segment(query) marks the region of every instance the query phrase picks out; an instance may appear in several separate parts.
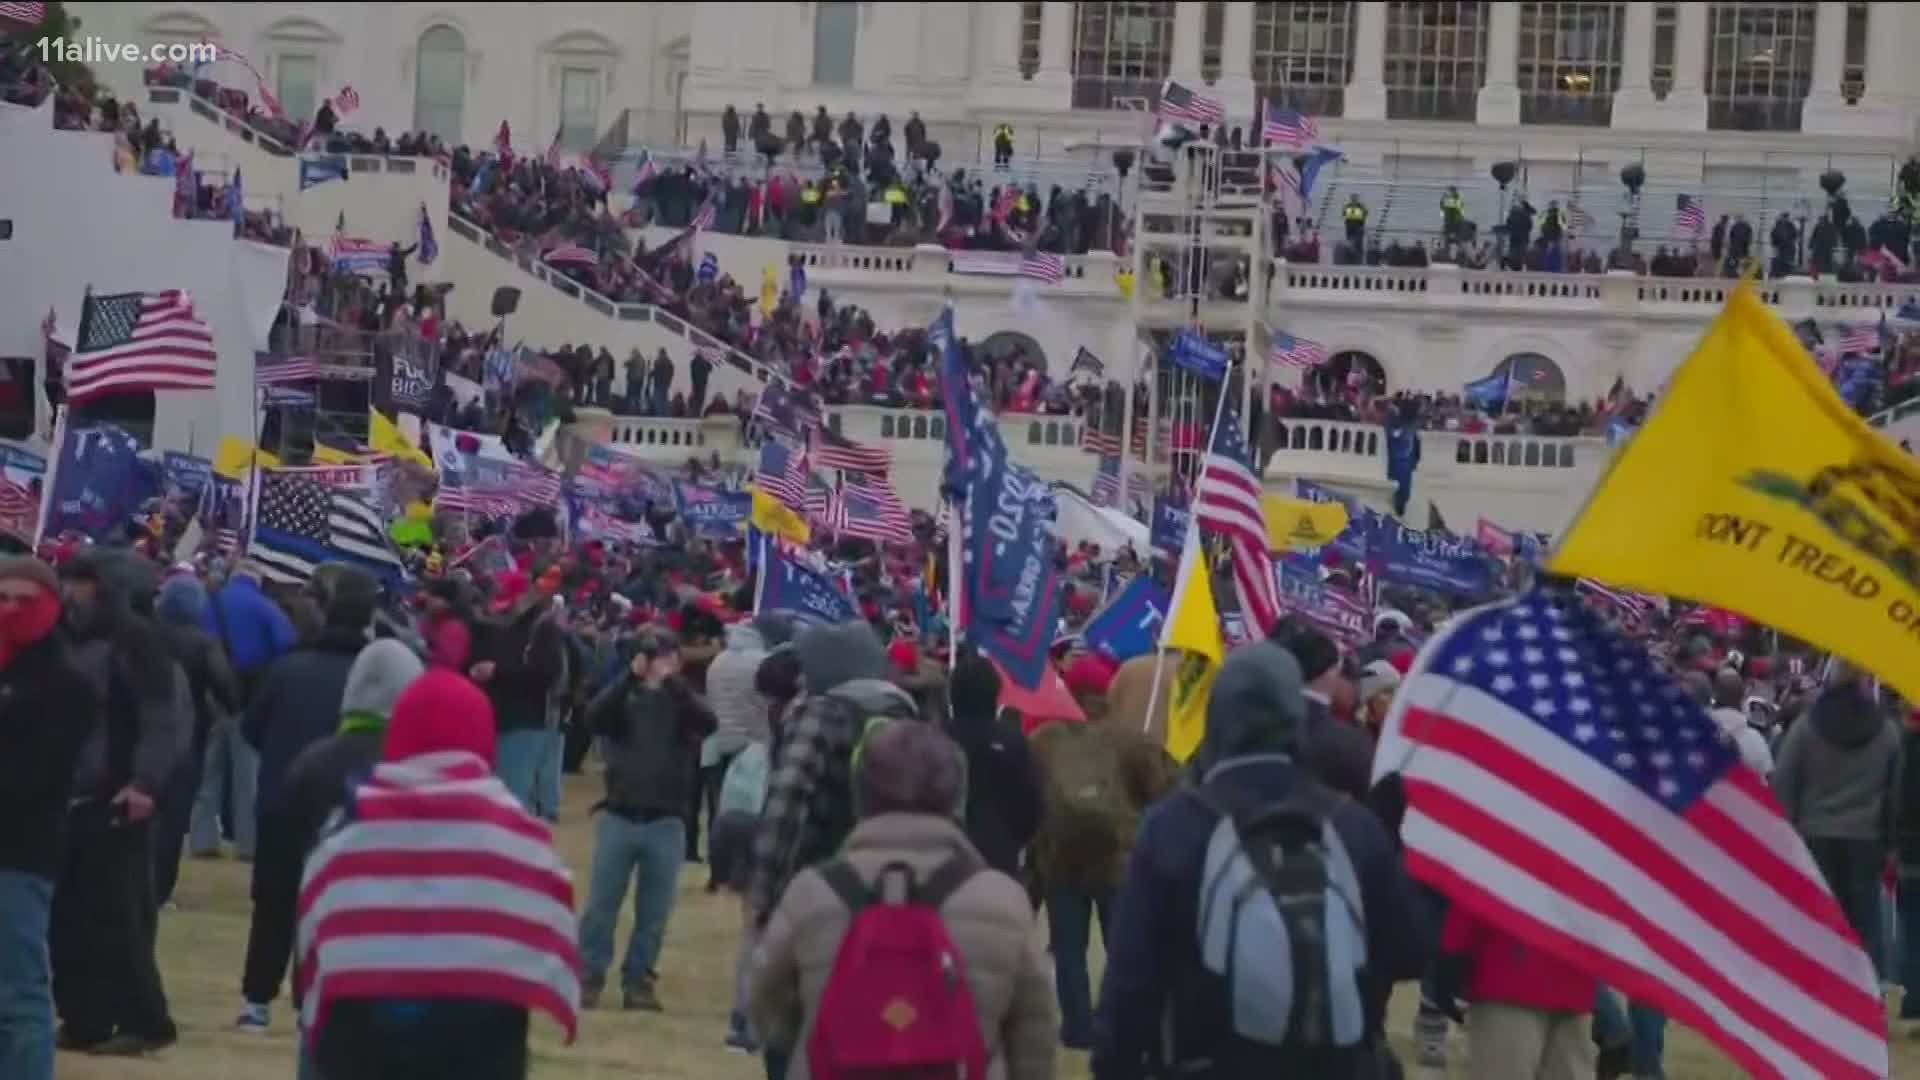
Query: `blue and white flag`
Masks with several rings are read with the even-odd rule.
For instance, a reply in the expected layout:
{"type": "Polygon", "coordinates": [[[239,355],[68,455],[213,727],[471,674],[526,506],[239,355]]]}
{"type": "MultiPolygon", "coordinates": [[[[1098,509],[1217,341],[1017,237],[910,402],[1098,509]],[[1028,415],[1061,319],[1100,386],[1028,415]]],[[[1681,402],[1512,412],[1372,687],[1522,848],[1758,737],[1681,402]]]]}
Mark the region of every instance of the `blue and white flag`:
{"type": "Polygon", "coordinates": [[[676,509],[689,528],[708,536],[737,537],[751,516],[751,493],[735,492],[685,481],[673,481],[676,509]]]}
{"type": "Polygon", "coordinates": [[[762,534],[759,539],[765,552],[765,573],[759,604],[760,611],[789,612],[833,623],[857,621],[858,612],[851,598],[834,575],[819,572],[806,566],[786,552],[785,546],[762,534]]]}
{"type": "Polygon", "coordinates": [[[1117,663],[1151,653],[1155,648],[1172,602],[1169,590],[1147,574],[1136,575],[1104,608],[1092,616],[1082,629],[1082,638],[1089,649],[1117,663]]]}
{"type": "Polygon", "coordinates": [[[1213,381],[1224,380],[1228,365],[1228,357],[1224,349],[1191,330],[1183,329],[1176,334],[1168,351],[1168,359],[1177,366],[1195,375],[1213,381]]]}
{"type": "Polygon", "coordinates": [[[336,180],[345,180],[349,178],[350,172],[347,158],[343,156],[324,156],[322,157],[304,158],[300,161],[298,179],[299,187],[302,191],[320,184],[336,180]]]}
{"type": "Polygon", "coordinates": [[[136,437],[119,427],[102,423],[67,429],[58,456],[52,490],[46,494],[46,536],[74,532],[99,541],[120,537],[123,524],[136,512],[147,493],[136,437]]]}

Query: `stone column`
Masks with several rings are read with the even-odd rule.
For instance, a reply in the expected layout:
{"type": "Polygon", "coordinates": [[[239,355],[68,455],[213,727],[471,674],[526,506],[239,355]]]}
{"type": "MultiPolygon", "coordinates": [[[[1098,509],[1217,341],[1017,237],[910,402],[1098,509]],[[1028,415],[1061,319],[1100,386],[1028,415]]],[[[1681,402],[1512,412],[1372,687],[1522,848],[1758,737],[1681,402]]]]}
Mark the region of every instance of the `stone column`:
{"type": "Polygon", "coordinates": [[[1648,126],[1644,119],[1657,108],[1651,88],[1651,77],[1654,40],[1655,5],[1651,0],[1630,0],[1626,3],[1621,80],[1620,86],[1614,95],[1610,125],[1617,128],[1642,128],[1648,126]]]}
{"type": "Polygon", "coordinates": [[[1040,65],[1036,81],[1069,88],[1072,81],[1072,47],[1077,6],[1070,0],[1048,0],[1042,7],[1040,65]]]}
{"type": "Polygon", "coordinates": [[[1849,107],[1840,92],[1844,68],[1847,3],[1842,0],[1822,0],[1818,5],[1811,86],[1803,105],[1802,131],[1829,131],[1849,107]]]}
{"type": "Polygon", "coordinates": [[[1661,126],[1671,130],[1705,130],[1707,126],[1707,102],[1704,89],[1708,32],[1709,4],[1688,1],[1676,5],[1677,21],[1673,65],[1674,71],[1673,84],[1662,112],[1665,120],[1661,126]]]}
{"type": "Polygon", "coordinates": [[[1169,71],[1171,78],[1192,90],[1205,90],[1201,77],[1201,60],[1204,29],[1205,5],[1201,3],[1184,2],[1175,4],[1174,11],[1173,36],[1169,71]]]}
{"type": "Polygon", "coordinates": [[[1254,117],[1257,93],[1251,70],[1251,50],[1254,36],[1255,4],[1250,0],[1230,0],[1226,3],[1222,40],[1220,76],[1211,91],[1225,103],[1229,115],[1228,127],[1241,126],[1244,133],[1250,134],[1250,124],[1257,126],[1258,121],[1254,117]]]}
{"type": "Polygon", "coordinates": [[[1491,15],[1489,26],[1487,71],[1477,99],[1476,120],[1479,125],[1514,126],[1520,123],[1520,104],[1517,83],[1517,56],[1520,31],[1519,4],[1510,2],[1496,2],[1490,5],[1491,15]]]}
{"type": "Polygon", "coordinates": [[[1348,119],[1382,120],[1386,118],[1386,91],[1384,85],[1384,51],[1387,29],[1386,4],[1374,2],[1362,2],[1355,5],[1355,59],[1351,78],[1344,95],[1344,117],[1348,119]]]}

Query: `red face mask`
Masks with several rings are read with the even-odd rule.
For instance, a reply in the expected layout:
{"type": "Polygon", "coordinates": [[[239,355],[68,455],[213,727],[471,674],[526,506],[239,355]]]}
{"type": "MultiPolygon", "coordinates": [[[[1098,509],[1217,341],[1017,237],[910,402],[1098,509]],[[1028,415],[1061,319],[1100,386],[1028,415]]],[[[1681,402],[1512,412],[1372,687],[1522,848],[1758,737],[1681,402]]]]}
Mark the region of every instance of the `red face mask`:
{"type": "Polygon", "coordinates": [[[61,612],[59,600],[53,592],[37,585],[30,592],[11,596],[0,594],[0,669],[8,666],[20,651],[43,640],[57,625],[61,612]]]}

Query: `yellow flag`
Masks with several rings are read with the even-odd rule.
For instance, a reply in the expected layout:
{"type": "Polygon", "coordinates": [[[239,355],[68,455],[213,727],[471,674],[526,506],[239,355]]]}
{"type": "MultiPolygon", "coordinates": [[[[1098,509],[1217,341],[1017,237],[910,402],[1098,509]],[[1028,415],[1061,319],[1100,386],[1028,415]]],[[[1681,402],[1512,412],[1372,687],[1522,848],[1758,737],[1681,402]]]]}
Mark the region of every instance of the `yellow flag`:
{"type": "Polygon", "coordinates": [[[430,473],[434,471],[432,459],[405,438],[396,425],[377,409],[371,409],[369,415],[369,431],[368,444],[376,453],[385,454],[417,466],[430,473]]]}
{"type": "Polygon", "coordinates": [[[1300,550],[1320,547],[1330,543],[1344,531],[1350,519],[1345,506],[1337,502],[1320,503],[1304,499],[1276,496],[1263,496],[1262,507],[1270,551],[1300,550]]]}
{"type": "Polygon", "coordinates": [[[1920,695],[1920,467],[1872,431],[1841,399],[1783,322],[1744,284],[1736,289],[1693,353],[1676,371],[1662,400],[1613,462],[1550,560],[1551,571],[1693,600],[1741,613],[1853,660],[1916,701],[1920,695]]]}
{"type": "Polygon", "coordinates": [[[772,266],[764,267],[760,295],[760,308],[763,315],[771,316],[777,305],[779,292],[775,271],[772,266]]]}
{"type": "Polygon", "coordinates": [[[221,441],[212,463],[213,471],[224,478],[238,479],[249,471],[251,463],[264,468],[277,468],[281,464],[278,457],[268,452],[257,450],[253,444],[229,435],[221,441]]]}
{"type": "Polygon", "coordinates": [[[340,450],[322,443],[315,442],[311,457],[315,465],[350,465],[362,463],[364,456],[340,450]]]}
{"type": "Polygon", "coordinates": [[[810,538],[810,529],[806,521],[775,498],[755,488],[752,492],[751,524],[759,531],[797,543],[807,543],[810,538]]]}
{"type": "Polygon", "coordinates": [[[1187,761],[1198,748],[1205,730],[1205,714],[1211,686],[1224,658],[1225,646],[1211,590],[1210,574],[1196,535],[1189,535],[1175,583],[1176,599],[1161,641],[1163,649],[1180,649],[1171,682],[1166,733],[1166,750],[1178,761],[1187,761]]]}

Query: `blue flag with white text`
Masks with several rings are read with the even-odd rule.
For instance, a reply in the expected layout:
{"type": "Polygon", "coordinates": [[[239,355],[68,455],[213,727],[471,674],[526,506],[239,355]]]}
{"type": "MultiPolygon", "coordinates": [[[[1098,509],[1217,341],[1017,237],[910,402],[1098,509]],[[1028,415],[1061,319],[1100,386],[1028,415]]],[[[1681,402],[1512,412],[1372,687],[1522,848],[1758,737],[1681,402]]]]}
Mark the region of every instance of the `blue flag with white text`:
{"type": "Polygon", "coordinates": [[[1135,576],[1104,608],[1092,616],[1082,629],[1082,638],[1089,649],[1117,663],[1150,653],[1155,649],[1171,603],[1170,591],[1146,573],[1135,576]]]}

